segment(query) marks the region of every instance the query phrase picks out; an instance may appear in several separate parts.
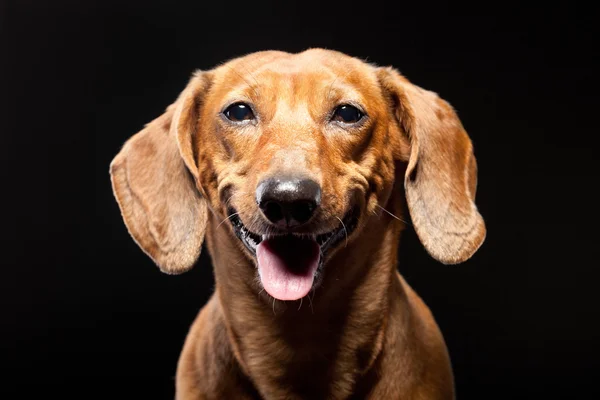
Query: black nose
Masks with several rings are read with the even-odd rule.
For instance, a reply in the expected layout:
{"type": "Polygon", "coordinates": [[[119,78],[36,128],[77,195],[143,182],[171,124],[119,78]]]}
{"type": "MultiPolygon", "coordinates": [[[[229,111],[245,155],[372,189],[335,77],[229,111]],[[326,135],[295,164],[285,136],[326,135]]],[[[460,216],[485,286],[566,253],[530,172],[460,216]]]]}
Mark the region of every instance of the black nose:
{"type": "Polygon", "coordinates": [[[271,222],[282,227],[295,227],[305,223],[310,220],[321,201],[321,188],[317,183],[309,179],[287,178],[269,178],[260,182],[256,190],[256,201],[266,218],[271,222]]]}

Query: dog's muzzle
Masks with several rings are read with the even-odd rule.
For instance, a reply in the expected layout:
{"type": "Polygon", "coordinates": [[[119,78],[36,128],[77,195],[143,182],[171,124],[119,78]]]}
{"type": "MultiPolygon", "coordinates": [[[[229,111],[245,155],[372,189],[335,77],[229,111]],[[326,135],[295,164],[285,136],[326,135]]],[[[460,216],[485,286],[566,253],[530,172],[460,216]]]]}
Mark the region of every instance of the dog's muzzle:
{"type": "Polygon", "coordinates": [[[321,234],[312,234],[304,229],[301,234],[297,228],[306,227],[313,218],[321,203],[321,188],[316,182],[307,179],[272,178],[262,181],[258,186],[256,192],[256,201],[261,213],[273,229],[266,229],[269,234],[259,234],[251,231],[243,224],[241,219],[234,209],[229,209],[230,220],[235,234],[256,259],[260,280],[268,294],[279,300],[297,300],[307,295],[313,286],[315,276],[322,266],[329,251],[333,249],[350,236],[358,224],[359,214],[359,206],[352,207],[342,219],[338,218],[339,224],[334,230],[321,234]]]}

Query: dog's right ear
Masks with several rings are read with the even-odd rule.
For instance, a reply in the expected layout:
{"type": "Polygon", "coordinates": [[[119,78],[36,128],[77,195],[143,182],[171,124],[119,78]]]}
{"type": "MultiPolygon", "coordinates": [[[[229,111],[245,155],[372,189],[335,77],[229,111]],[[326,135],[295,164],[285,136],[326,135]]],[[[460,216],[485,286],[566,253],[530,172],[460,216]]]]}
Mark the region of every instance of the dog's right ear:
{"type": "Polygon", "coordinates": [[[185,89],[174,103],[160,116],[152,121],[128,140],[110,164],[110,173],[113,191],[128,231],[138,245],[166,274],[177,274],[185,272],[193,267],[200,254],[207,222],[207,205],[197,189],[196,180],[198,173],[194,146],[201,102],[210,84],[208,73],[199,72],[194,75],[185,89]]]}

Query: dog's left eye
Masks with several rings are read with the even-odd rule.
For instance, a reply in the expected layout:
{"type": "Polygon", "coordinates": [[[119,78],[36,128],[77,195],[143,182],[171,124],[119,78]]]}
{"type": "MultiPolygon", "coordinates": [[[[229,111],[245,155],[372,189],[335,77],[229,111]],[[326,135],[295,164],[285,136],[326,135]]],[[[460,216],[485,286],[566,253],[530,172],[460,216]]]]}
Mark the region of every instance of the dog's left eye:
{"type": "Polygon", "coordinates": [[[357,121],[361,120],[364,114],[360,110],[353,106],[349,105],[342,105],[337,107],[333,115],[332,120],[349,124],[359,122],[357,121]]]}
{"type": "Polygon", "coordinates": [[[224,112],[224,114],[229,120],[237,122],[256,119],[251,109],[247,104],[243,103],[235,103],[227,108],[224,112]]]}

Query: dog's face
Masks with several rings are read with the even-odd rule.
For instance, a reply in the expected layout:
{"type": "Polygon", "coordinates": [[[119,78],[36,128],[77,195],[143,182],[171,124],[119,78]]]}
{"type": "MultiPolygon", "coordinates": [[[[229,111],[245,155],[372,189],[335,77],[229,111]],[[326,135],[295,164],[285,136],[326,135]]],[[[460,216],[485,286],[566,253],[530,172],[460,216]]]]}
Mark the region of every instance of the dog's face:
{"type": "Polygon", "coordinates": [[[281,300],[301,298],[311,289],[315,273],[342,243],[351,239],[363,215],[373,215],[377,204],[385,201],[393,182],[394,162],[389,125],[392,117],[372,68],[354,58],[323,52],[310,52],[297,55],[281,53],[264,53],[236,60],[211,72],[211,88],[205,97],[197,128],[198,138],[195,150],[200,176],[200,186],[211,207],[231,223],[235,233],[250,257],[256,257],[261,280],[267,292],[281,300]]]}
{"type": "Polygon", "coordinates": [[[175,103],[127,143],[111,165],[113,187],[131,235],[165,272],[176,273],[190,268],[199,254],[207,219],[207,206],[222,221],[247,257],[255,261],[264,288],[274,297],[286,301],[300,298],[308,293],[319,268],[323,268],[341,245],[359,236],[365,224],[385,206],[394,186],[404,184],[409,208],[418,235],[432,256],[445,263],[457,263],[471,256],[483,241],[486,229],[473,201],[476,184],[476,165],[469,139],[452,109],[434,94],[412,85],[391,68],[379,68],[340,53],[316,49],[297,54],[264,51],[233,60],[213,70],[196,73],[175,103]],[[404,182],[395,182],[398,163],[408,163],[404,182]]]}

